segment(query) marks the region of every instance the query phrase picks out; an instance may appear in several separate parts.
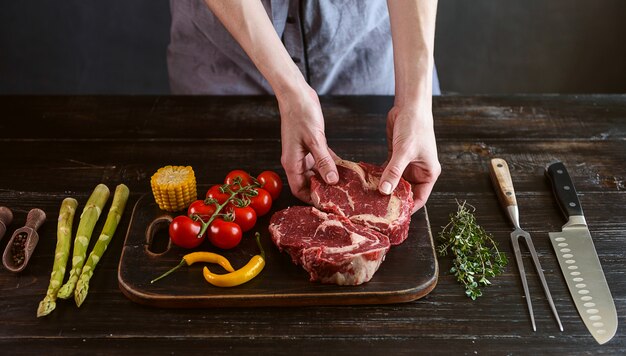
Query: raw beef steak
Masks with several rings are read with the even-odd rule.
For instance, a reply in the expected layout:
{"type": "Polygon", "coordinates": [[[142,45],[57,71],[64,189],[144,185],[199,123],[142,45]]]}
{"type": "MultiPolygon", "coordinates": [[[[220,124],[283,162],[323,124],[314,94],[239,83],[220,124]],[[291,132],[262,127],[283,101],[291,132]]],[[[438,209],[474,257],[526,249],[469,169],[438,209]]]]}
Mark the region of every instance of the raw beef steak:
{"type": "Polygon", "coordinates": [[[364,163],[357,163],[341,160],[336,162],[340,180],[334,185],[328,185],[318,176],[312,176],[311,181],[311,197],[315,206],[320,210],[347,217],[354,223],[368,227],[388,236],[390,241],[391,245],[397,245],[401,243],[407,238],[413,204],[411,185],[406,180],[401,179],[396,189],[389,196],[381,194],[378,190],[378,185],[383,172],[383,168],[375,165],[364,163]]]}
{"type": "Polygon", "coordinates": [[[282,251],[286,251],[291,257],[294,263],[303,267],[310,275],[311,281],[319,281],[323,283],[333,283],[341,285],[358,285],[370,280],[379,267],[390,247],[389,239],[384,235],[360,225],[353,224],[347,218],[322,212],[312,206],[293,206],[275,213],[271,219],[269,228],[274,244],[282,251]]]}

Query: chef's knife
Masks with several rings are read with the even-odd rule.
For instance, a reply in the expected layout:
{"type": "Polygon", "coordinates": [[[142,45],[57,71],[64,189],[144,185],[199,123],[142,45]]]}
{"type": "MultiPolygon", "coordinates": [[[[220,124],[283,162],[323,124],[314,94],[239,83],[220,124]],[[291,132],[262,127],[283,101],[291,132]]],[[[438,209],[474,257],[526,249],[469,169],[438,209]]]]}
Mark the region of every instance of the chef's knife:
{"type": "Polygon", "coordinates": [[[618,323],[616,309],[590,234],[575,188],[564,164],[559,161],[546,167],[546,174],[552,184],[555,197],[568,222],[563,226],[561,232],[550,232],[549,236],[558,259],[559,264],[578,311],[587,328],[599,344],[603,344],[607,342],[615,335],[618,323]]]}

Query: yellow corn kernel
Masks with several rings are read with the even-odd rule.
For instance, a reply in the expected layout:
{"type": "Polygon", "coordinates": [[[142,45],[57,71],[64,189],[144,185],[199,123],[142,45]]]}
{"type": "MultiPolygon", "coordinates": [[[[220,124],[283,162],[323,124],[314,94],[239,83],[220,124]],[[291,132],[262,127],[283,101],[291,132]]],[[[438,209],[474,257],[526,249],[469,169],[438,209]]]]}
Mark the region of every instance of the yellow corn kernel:
{"type": "Polygon", "coordinates": [[[156,202],[160,209],[171,212],[179,211],[184,209],[192,202],[197,199],[197,192],[195,175],[191,166],[166,166],[159,169],[151,178],[151,187],[156,202]]]}

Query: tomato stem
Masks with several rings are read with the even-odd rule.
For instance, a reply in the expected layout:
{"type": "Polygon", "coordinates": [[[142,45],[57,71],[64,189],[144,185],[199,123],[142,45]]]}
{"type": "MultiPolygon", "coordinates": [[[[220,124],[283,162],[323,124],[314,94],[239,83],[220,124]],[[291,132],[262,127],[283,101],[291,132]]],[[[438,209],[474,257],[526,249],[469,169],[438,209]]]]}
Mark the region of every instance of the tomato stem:
{"type": "Polygon", "coordinates": [[[230,195],[221,205],[217,200],[213,199],[212,201],[216,206],[216,210],[207,222],[205,222],[197,215],[198,219],[202,224],[202,228],[197,236],[200,240],[210,225],[216,218],[220,216],[224,216],[226,214],[220,214],[221,210],[233,200],[241,200],[245,202],[247,201],[247,206],[249,203],[249,198],[246,196],[255,196],[259,194],[255,189],[261,186],[259,182],[255,179],[253,183],[244,187],[241,186],[241,180],[236,178],[234,183],[231,185],[239,185],[240,189],[236,191],[233,190],[229,184],[225,184],[220,187],[220,190],[224,193],[230,193],[230,195]],[[239,199],[235,197],[239,194],[243,194],[241,195],[246,199],[239,199]]]}

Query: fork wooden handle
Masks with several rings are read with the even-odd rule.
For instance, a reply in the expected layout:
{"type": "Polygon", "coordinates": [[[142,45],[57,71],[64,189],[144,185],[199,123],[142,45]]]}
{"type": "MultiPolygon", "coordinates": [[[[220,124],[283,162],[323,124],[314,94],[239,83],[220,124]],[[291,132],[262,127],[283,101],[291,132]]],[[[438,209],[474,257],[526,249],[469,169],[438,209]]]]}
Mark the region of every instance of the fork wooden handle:
{"type": "Polygon", "coordinates": [[[517,206],[516,198],[512,180],[507,162],[503,159],[499,158],[493,158],[490,162],[490,175],[499,199],[502,204],[505,208],[509,206],[517,206]]]}

